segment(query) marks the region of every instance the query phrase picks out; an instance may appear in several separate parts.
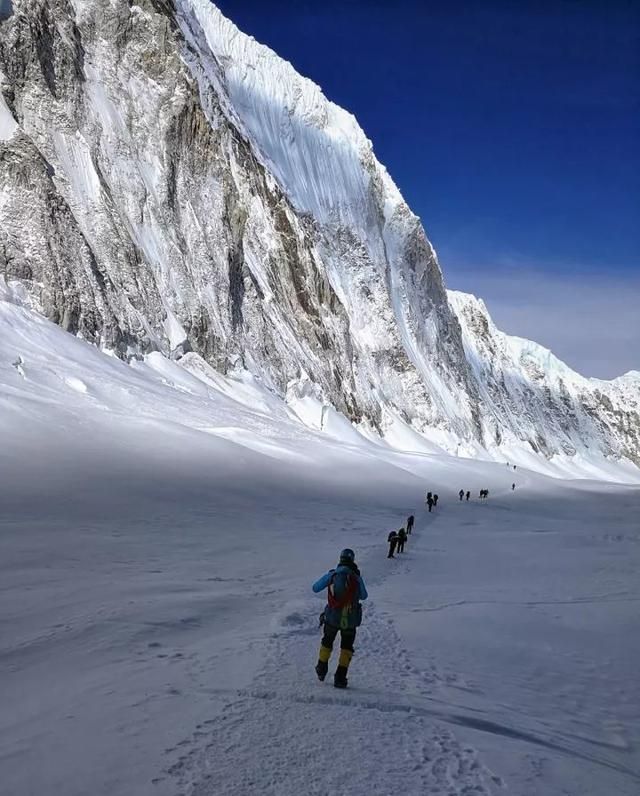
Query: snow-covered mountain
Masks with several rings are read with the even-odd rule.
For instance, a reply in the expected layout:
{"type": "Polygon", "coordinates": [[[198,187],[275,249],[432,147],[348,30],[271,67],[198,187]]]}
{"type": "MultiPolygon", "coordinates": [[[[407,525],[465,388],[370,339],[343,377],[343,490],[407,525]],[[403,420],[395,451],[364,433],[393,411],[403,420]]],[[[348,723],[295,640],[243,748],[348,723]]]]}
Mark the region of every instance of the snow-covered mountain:
{"type": "Polygon", "coordinates": [[[551,351],[529,340],[507,335],[496,328],[483,302],[474,296],[456,291],[449,291],[449,301],[460,323],[466,357],[479,388],[485,408],[484,416],[491,418],[492,427],[485,434],[486,442],[493,434],[495,447],[505,453],[511,448],[516,450],[525,441],[532,451],[550,458],[555,456],[588,469],[588,461],[601,455],[614,459],[627,459],[640,464],[640,372],[632,371],[611,381],[584,378],[554,356],[551,351]]]}
{"type": "Polygon", "coordinates": [[[529,453],[579,463],[608,457],[640,462],[640,380],[632,374],[610,383],[584,380],[534,346],[499,334],[480,303],[446,291],[435,252],[353,116],[325,99],[319,88],[268,49],[243,34],[207,0],[142,0],[133,6],[123,0],[14,0],[12,15],[0,28],[0,272],[10,284],[21,283],[33,307],[67,330],[125,359],[157,351],[178,358],[191,348],[222,374],[247,371],[301,412],[304,421],[321,428],[324,405],[333,406],[361,428],[403,445],[414,431],[449,452],[528,461],[529,453]]]}

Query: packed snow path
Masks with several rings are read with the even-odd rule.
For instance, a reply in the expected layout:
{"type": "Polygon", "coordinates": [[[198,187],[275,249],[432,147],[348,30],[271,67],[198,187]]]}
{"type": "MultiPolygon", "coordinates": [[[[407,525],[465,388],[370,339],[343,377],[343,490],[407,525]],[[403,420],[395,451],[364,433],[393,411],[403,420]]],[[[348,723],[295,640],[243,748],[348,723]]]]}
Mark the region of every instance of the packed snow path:
{"type": "MultiPolygon", "coordinates": [[[[0,580],[2,587],[0,758],[3,788],[10,795],[93,796],[328,793],[505,794],[516,796],[637,796],[640,780],[639,588],[640,538],[636,520],[640,499],[637,489],[559,482],[522,472],[516,493],[510,493],[511,476],[503,466],[430,457],[389,455],[394,464],[345,450],[343,463],[273,459],[270,469],[250,449],[173,429],[150,423],[127,427],[127,439],[102,438],[98,426],[70,451],[52,429],[49,452],[38,434],[38,457],[8,453],[1,486],[0,580]],[[324,603],[309,588],[346,544],[355,548],[370,591],[346,693],[316,681],[313,668],[320,638],[316,619],[324,603]],[[385,536],[414,508],[418,522],[404,554],[389,562],[385,536]],[[440,504],[432,516],[420,508],[425,488],[439,492],[440,504]],[[455,494],[461,486],[471,488],[474,500],[460,504],[455,494]],[[483,485],[492,492],[485,504],[475,498],[483,485]]],[[[21,429],[22,449],[29,451],[29,437],[21,429]]]]}
{"type": "MultiPolygon", "coordinates": [[[[325,794],[340,792],[359,794],[420,793],[451,794],[511,793],[516,794],[573,794],[636,793],[640,779],[637,750],[638,687],[630,660],[616,684],[616,705],[594,657],[565,649],[567,640],[546,638],[540,654],[571,655],[571,677],[560,677],[562,667],[548,660],[546,671],[536,659],[520,672],[502,660],[495,687],[501,701],[486,697],[480,684],[466,679],[466,675],[438,664],[437,643],[415,644],[408,650],[396,627],[395,616],[404,616],[411,636],[421,636],[414,617],[464,607],[502,606],[521,612],[569,610],[561,623],[572,625],[571,613],[582,607],[620,603],[629,608],[632,622],[640,604],[639,593],[616,591],[554,599],[509,599],[467,600],[417,605],[403,586],[429,591],[419,571],[433,572],[433,564],[451,549],[446,539],[455,533],[482,535],[513,530],[508,494],[493,505],[450,501],[429,516],[424,512],[405,552],[394,561],[385,560],[383,544],[365,567],[372,593],[389,598],[368,601],[352,667],[350,690],[345,693],[315,681],[312,670],[320,636],[315,620],[319,603],[314,598],[289,602],[276,617],[263,651],[263,665],[249,688],[240,690],[224,706],[221,720],[202,723],[175,751],[176,760],[166,771],[177,778],[183,792],[203,796],[220,793],[325,794]],[[510,774],[508,781],[489,768],[472,743],[479,743],[495,761],[501,760],[510,774]],[[515,692],[511,677],[521,680],[518,687],[532,704],[510,705],[515,692]],[[509,511],[508,523],[495,518],[509,511]],[[635,764],[625,758],[635,750],[635,764]]],[[[542,528],[528,529],[525,534],[558,533],[567,521],[556,505],[550,514],[541,509],[542,528]]],[[[605,561],[594,587],[610,588],[605,561]]],[[[462,639],[472,661],[477,660],[478,644],[462,639]]],[[[553,571],[539,581],[543,588],[555,579],[553,571]]],[[[499,657],[513,657],[514,649],[506,645],[499,657]]],[[[479,622],[496,622],[490,611],[479,622]]],[[[514,634],[512,646],[517,650],[521,640],[514,634]]],[[[469,545],[477,557],[478,544],[469,545]]]]}
{"type": "MultiPolygon", "coordinates": [[[[488,785],[502,782],[482,766],[474,749],[460,744],[446,724],[434,721],[434,711],[428,700],[438,676],[434,670],[422,671],[413,665],[394,628],[393,620],[370,599],[365,606],[366,620],[359,632],[348,693],[333,689],[331,673],[337,664],[338,641],[331,662],[330,674],[324,684],[317,682],[313,671],[321,635],[317,618],[322,601],[295,599],[274,617],[273,628],[262,653],[264,662],[249,688],[240,690],[224,705],[221,720],[201,723],[184,747],[176,748],[177,760],[168,769],[186,792],[198,796],[217,794],[323,794],[342,793],[387,795],[394,792],[452,794],[492,794],[488,785]]],[[[384,558],[384,544],[380,544],[377,557],[369,563],[367,581],[373,592],[387,580],[407,576],[409,568],[402,555],[392,562],[384,558]]]]}

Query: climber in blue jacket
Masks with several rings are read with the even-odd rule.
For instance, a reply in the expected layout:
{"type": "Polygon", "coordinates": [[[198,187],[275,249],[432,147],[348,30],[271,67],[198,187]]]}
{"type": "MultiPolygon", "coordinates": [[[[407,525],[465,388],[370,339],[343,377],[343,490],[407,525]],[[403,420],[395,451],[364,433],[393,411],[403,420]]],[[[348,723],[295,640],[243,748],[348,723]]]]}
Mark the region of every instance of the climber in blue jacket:
{"type": "Polygon", "coordinates": [[[328,664],[332,651],[334,641],[339,631],[341,638],[340,645],[341,649],[338,664],[334,677],[334,687],[347,688],[347,671],[353,655],[356,629],[361,623],[362,613],[360,602],[368,598],[367,590],[359,570],[355,562],[355,552],[350,549],[345,549],[341,551],[338,568],[330,570],[312,585],[312,589],[316,594],[327,588],[327,604],[321,617],[324,628],[318,659],[315,669],[320,682],[324,680],[328,671],[328,664]]]}

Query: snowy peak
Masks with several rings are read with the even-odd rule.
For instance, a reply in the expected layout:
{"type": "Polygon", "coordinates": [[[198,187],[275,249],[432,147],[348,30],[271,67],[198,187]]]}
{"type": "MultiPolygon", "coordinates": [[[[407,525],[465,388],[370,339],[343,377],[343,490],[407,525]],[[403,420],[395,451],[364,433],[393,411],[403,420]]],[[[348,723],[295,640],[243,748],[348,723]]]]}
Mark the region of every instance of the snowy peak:
{"type": "Polygon", "coordinates": [[[610,381],[585,378],[573,370],[547,349],[532,341],[507,335],[496,328],[483,301],[471,295],[456,291],[448,291],[450,303],[459,320],[466,357],[472,366],[480,388],[492,414],[498,421],[496,440],[498,445],[505,445],[504,431],[509,416],[518,417],[518,424],[511,423],[519,439],[528,443],[534,451],[544,453],[547,457],[564,456],[589,458],[596,450],[599,455],[625,458],[640,464],[640,381],[631,373],[610,381]]]}
{"type": "Polygon", "coordinates": [[[14,81],[11,88],[29,137],[4,165],[4,179],[11,188],[3,212],[9,257],[7,279],[23,279],[48,316],[69,330],[125,356],[190,347],[224,372],[239,362],[284,396],[291,382],[310,377],[323,399],[352,420],[382,431],[399,418],[426,432],[432,429],[450,436],[448,446],[455,450],[454,436],[474,444],[474,402],[458,392],[467,380],[466,367],[435,255],[416,218],[408,211],[352,116],[327,102],[316,87],[267,50],[236,31],[208,2],[124,6],[97,3],[39,2],[20,6],[2,30],[2,55],[7,74],[31,74],[29,82],[14,81]],[[46,74],[33,54],[43,45],[39,13],[46,20],[58,69],[46,74]],[[21,220],[27,205],[36,217],[30,230],[23,230],[21,220]],[[36,189],[27,190],[18,175],[26,168],[36,189]],[[45,256],[37,240],[53,241],[54,254],[45,256]],[[294,126],[288,140],[279,129],[284,119],[294,126]]]}

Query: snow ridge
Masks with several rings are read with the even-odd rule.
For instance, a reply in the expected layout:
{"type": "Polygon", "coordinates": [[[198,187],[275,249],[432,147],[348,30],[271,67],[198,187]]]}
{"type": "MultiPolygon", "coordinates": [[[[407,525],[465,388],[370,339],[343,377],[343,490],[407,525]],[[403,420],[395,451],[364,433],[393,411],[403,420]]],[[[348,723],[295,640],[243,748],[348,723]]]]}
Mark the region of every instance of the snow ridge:
{"type": "Polygon", "coordinates": [[[354,116],[325,98],[319,86],[298,74],[292,66],[269,48],[243,33],[208,0],[180,0],[180,6],[184,13],[193,15],[203,30],[208,45],[221,66],[231,103],[273,173],[299,210],[312,213],[317,220],[324,222],[336,217],[350,227],[358,228],[366,221],[370,182],[375,177],[385,177],[385,209],[389,217],[403,200],[395,185],[373,156],[372,145],[363,132],[354,116]],[[371,175],[362,169],[366,163],[376,173],[371,175]]]}

